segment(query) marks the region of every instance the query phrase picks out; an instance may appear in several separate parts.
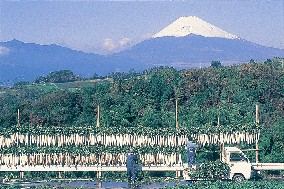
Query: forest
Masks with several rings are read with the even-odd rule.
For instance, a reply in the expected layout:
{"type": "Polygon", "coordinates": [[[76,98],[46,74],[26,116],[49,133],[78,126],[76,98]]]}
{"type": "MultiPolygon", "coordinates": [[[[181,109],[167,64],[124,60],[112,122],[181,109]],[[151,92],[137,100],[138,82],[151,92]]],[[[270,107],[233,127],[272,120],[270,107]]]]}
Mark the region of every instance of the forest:
{"type": "MultiPolygon", "coordinates": [[[[95,75],[90,78],[82,78],[75,75],[69,70],[62,70],[53,72],[46,76],[40,76],[33,82],[20,82],[11,87],[0,87],[0,119],[1,135],[8,135],[16,132],[27,133],[68,133],[77,132],[83,134],[87,132],[86,128],[95,128],[97,123],[98,105],[100,110],[100,132],[107,131],[119,132],[123,127],[126,132],[134,131],[144,133],[149,132],[149,128],[166,132],[176,129],[176,109],[178,113],[178,129],[183,131],[197,133],[197,132],[208,133],[219,131],[231,133],[239,131],[253,132],[260,130],[259,149],[259,162],[284,162],[284,72],[283,63],[284,59],[275,58],[262,62],[251,61],[240,65],[224,66],[214,60],[209,68],[180,70],[168,67],[160,67],[149,69],[141,73],[136,73],[133,69],[127,73],[115,73],[102,77],[95,75]],[[259,105],[259,124],[255,119],[255,106],[259,105]]],[[[210,145],[199,150],[196,160],[201,162],[219,159],[217,154],[213,152],[218,150],[218,146],[210,145]]],[[[241,149],[255,148],[254,144],[238,144],[241,149]]],[[[253,162],[255,159],[254,152],[248,152],[249,157],[253,162]]],[[[3,154],[8,149],[1,149],[3,154]]]]}

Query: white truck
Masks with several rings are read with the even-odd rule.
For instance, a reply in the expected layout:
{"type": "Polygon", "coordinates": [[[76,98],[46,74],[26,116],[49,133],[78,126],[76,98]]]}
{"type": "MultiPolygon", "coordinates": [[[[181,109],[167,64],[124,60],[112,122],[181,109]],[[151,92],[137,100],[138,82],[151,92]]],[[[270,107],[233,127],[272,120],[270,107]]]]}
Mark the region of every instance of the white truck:
{"type": "MultiPolygon", "coordinates": [[[[243,180],[252,178],[253,175],[255,171],[266,170],[284,170],[284,163],[251,163],[250,161],[243,152],[243,151],[236,147],[225,147],[222,152],[221,161],[227,164],[231,168],[228,172],[228,179],[238,181],[243,181],[243,180]]],[[[192,180],[188,175],[186,171],[185,170],[183,174],[184,180],[192,180]]]]}

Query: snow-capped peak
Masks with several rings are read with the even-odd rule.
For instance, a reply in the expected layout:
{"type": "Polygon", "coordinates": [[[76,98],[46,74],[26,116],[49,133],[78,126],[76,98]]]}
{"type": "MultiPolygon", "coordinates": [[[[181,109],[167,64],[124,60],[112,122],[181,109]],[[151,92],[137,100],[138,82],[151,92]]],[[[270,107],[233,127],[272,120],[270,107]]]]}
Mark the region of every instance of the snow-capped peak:
{"type": "Polygon", "coordinates": [[[203,20],[195,16],[191,16],[187,17],[181,17],[169,25],[159,32],[152,36],[154,38],[162,37],[167,36],[183,37],[191,34],[200,35],[206,37],[215,37],[233,39],[237,39],[238,37],[237,36],[227,32],[211,24],[210,24],[203,20]]]}

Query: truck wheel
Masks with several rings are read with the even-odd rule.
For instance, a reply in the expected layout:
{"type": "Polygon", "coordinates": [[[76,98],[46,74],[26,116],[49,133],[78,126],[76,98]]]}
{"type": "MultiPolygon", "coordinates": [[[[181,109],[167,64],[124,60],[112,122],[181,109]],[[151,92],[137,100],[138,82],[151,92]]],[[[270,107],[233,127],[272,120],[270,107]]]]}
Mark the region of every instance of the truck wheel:
{"type": "Polygon", "coordinates": [[[241,174],[235,174],[232,179],[232,180],[237,182],[241,182],[245,180],[244,176],[241,174]]]}

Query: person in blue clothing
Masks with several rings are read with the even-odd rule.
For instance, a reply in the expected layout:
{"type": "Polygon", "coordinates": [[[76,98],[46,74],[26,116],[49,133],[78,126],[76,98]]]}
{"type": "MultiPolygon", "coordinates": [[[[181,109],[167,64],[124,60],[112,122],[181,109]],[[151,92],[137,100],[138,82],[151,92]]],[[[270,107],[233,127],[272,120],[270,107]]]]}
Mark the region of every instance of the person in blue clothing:
{"type": "Polygon", "coordinates": [[[130,153],[127,156],[126,163],[127,173],[128,183],[134,184],[136,180],[136,174],[135,165],[138,159],[137,158],[135,154],[134,155],[134,150],[132,149],[130,149],[130,153]]]}
{"type": "Polygon", "coordinates": [[[198,146],[195,142],[192,141],[192,138],[188,138],[187,142],[186,143],[187,154],[188,162],[188,167],[192,167],[193,164],[195,160],[195,151],[198,146]]]}

